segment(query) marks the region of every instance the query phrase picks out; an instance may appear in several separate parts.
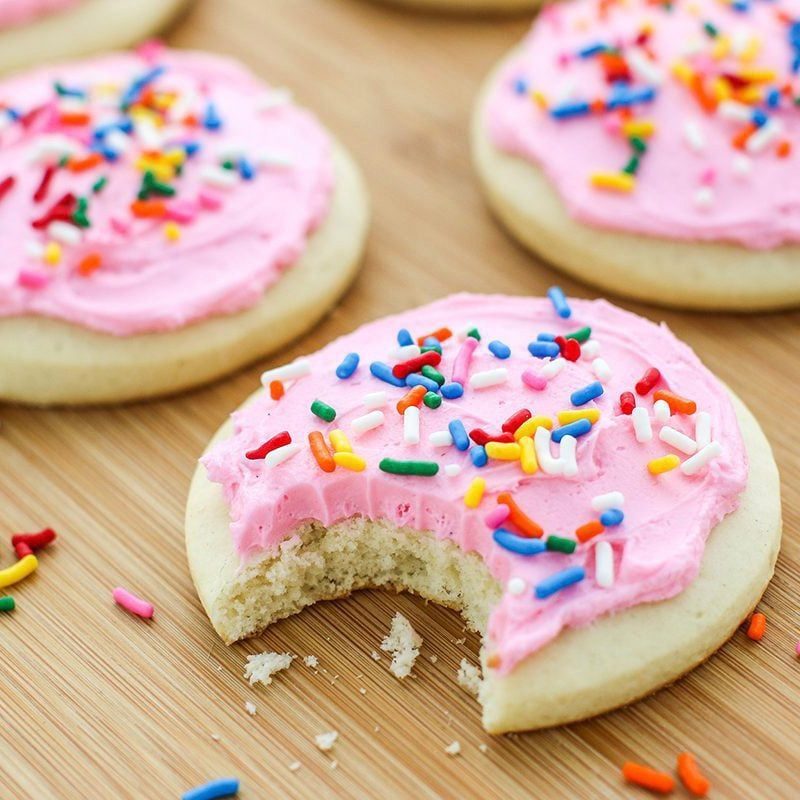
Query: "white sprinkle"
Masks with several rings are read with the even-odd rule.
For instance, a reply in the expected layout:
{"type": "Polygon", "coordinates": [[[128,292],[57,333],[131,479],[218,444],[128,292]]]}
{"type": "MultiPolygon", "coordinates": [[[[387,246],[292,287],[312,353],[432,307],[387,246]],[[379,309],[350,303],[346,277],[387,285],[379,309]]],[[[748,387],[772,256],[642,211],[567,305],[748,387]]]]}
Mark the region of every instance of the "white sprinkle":
{"type": "Polygon", "coordinates": [[[541,377],[549,380],[556,376],[566,365],[566,360],[560,357],[547,362],[541,367],[540,372],[541,377]]]}
{"type": "Polygon", "coordinates": [[[607,363],[603,358],[596,358],[592,363],[592,367],[595,375],[601,383],[606,383],[611,380],[613,374],[611,369],[607,363]]]}
{"type": "Polygon", "coordinates": [[[436,447],[448,447],[453,445],[453,439],[451,433],[447,430],[431,432],[428,438],[430,444],[436,447]]]}
{"type": "Polygon", "coordinates": [[[403,361],[417,357],[421,354],[421,348],[415,344],[409,344],[411,345],[398,346],[392,349],[389,354],[390,360],[403,361]]]}
{"type": "Polygon", "coordinates": [[[462,469],[461,465],[457,464],[449,464],[444,466],[444,470],[445,474],[449,477],[455,477],[459,475],[462,469]]]}
{"type": "Polygon", "coordinates": [[[750,173],[752,169],[752,162],[748,157],[742,154],[737,154],[734,158],[732,164],[732,170],[735,176],[740,178],[744,177],[750,173]]]}
{"type": "Polygon", "coordinates": [[[555,92],[555,99],[556,105],[567,101],[571,98],[575,96],[577,89],[577,81],[572,77],[567,77],[560,80],[555,92]]]}
{"type": "Polygon", "coordinates": [[[747,140],[745,144],[745,148],[748,153],[755,154],[761,152],[779,136],[783,130],[783,125],[781,121],[774,117],[772,117],[762,126],[755,131],[747,140]]]}
{"type": "Polygon", "coordinates": [[[206,164],[200,170],[199,175],[202,182],[208,185],[223,189],[231,188],[239,183],[239,174],[234,170],[230,170],[211,164],[206,164]]]}
{"type": "Polygon", "coordinates": [[[59,134],[38,136],[28,153],[28,160],[32,163],[47,163],[54,164],[59,161],[62,157],[74,155],[80,150],[77,143],[69,137],[59,134]]]}
{"type": "Polygon", "coordinates": [[[338,738],[338,731],[330,731],[315,736],[315,742],[318,749],[324,752],[330,751],[333,747],[338,738]]]}
{"type": "Polygon", "coordinates": [[[610,588],[614,583],[614,569],[613,550],[609,542],[600,540],[595,545],[595,579],[597,584],[603,588],[610,588]]]}
{"type": "Polygon", "coordinates": [[[652,439],[652,430],[649,415],[646,408],[638,406],[633,409],[631,416],[636,440],[641,443],[647,442],[652,439]]]}
{"type": "Polygon", "coordinates": [[[367,409],[372,410],[379,408],[385,405],[387,401],[387,393],[384,391],[375,391],[364,396],[363,403],[367,409]]]}
{"type": "Polygon", "coordinates": [[[536,429],[534,436],[534,445],[538,462],[543,472],[553,475],[563,475],[569,477],[577,475],[578,471],[576,456],[577,441],[575,437],[567,435],[562,438],[560,444],[560,457],[554,457],[551,452],[551,432],[546,428],[541,426],[536,429]]]}
{"type": "Polygon", "coordinates": [[[683,128],[684,138],[691,149],[698,153],[704,152],[706,145],[706,141],[702,129],[697,121],[693,120],[685,120],[683,128]]]}
{"type": "Polygon", "coordinates": [[[138,118],[135,124],[135,135],[143,150],[148,151],[158,151],[162,149],[163,143],[163,137],[159,129],[151,122],[146,118],[138,118]]]}
{"type": "Polygon", "coordinates": [[[721,445],[716,441],[711,441],[710,443],[682,463],[680,468],[683,473],[688,476],[694,475],[698,472],[711,461],[721,455],[722,451],[721,445]]]}
{"type": "Polygon", "coordinates": [[[301,444],[294,442],[278,448],[267,453],[264,459],[264,466],[269,469],[273,468],[297,454],[301,449],[301,444]]]}
{"type": "Polygon", "coordinates": [[[385,416],[383,412],[379,410],[375,410],[352,420],[350,424],[353,431],[357,436],[381,426],[385,421],[385,416]]]}
{"type": "Polygon", "coordinates": [[[129,136],[117,128],[112,128],[104,137],[105,144],[118,154],[124,154],[129,151],[131,144],[131,140],[129,136]]]}
{"type": "Polygon", "coordinates": [[[671,409],[668,403],[664,399],[659,399],[654,403],[653,412],[655,420],[662,423],[668,421],[671,415],[671,409]]]}
{"type": "Polygon", "coordinates": [[[246,711],[249,715],[254,716],[257,710],[256,705],[250,701],[246,701],[244,705],[246,711]]]}
{"type": "Polygon", "coordinates": [[[27,240],[24,245],[26,255],[33,259],[41,259],[44,254],[44,245],[35,240],[27,240]]]}
{"type": "Polygon", "coordinates": [[[666,425],[661,428],[659,433],[659,437],[662,441],[688,455],[693,455],[697,450],[697,445],[695,441],[686,435],[671,426],[666,425]]]}
{"type": "Polygon", "coordinates": [[[600,349],[600,342],[597,340],[592,338],[581,345],[581,357],[587,360],[593,360],[598,356],[600,349]]]}
{"type": "Polygon", "coordinates": [[[522,594],[526,591],[527,585],[525,580],[519,577],[513,577],[507,582],[506,588],[509,594],[517,596],[522,594]]]}
{"type": "Polygon", "coordinates": [[[594,511],[601,512],[613,508],[621,508],[624,504],[624,495],[618,491],[613,491],[607,493],[595,496],[591,501],[591,506],[594,511]]]}
{"type": "Polygon", "coordinates": [[[626,60],[634,74],[644,82],[649,84],[660,85],[663,83],[664,77],[663,73],[655,63],[639,48],[631,48],[626,55],[626,60]]]}
{"type": "Polygon", "coordinates": [[[255,105],[256,109],[260,112],[266,111],[284,106],[291,103],[293,98],[291,91],[285,88],[278,88],[265,92],[262,96],[256,100],[255,105]]]}
{"type": "Polygon", "coordinates": [[[494,369],[475,373],[470,377],[469,382],[470,387],[474,389],[484,389],[504,383],[508,380],[508,370],[502,367],[494,369]]]}
{"type": "Polygon", "coordinates": [[[275,381],[282,381],[295,380],[310,374],[311,370],[310,362],[306,359],[299,359],[291,363],[265,371],[261,376],[261,384],[268,387],[270,382],[275,381]]]}
{"type": "Polygon", "coordinates": [[[408,406],[403,413],[403,417],[404,443],[411,445],[420,444],[420,409],[416,406],[408,406]]]}
{"type": "Polygon", "coordinates": [[[694,197],[694,203],[697,208],[702,209],[707,209],[712,206],[715,198],[714,189],[710,186],[701,186],[696,191],[694,197]]]}
{"type": "Polygon", "coordinates": [[[273,151],[262,151],[255,155],[255,164],[260,167],[276,169],[288,169],[294,165],[294,161],[289,155],[273,151]]]}
{"type": "Polygon", "coordinates": [[[50,223],[47,228],[47,235],[52,239],[67,245],[75,245],[79,244],[82,238],[82,233],[80,229],[74,225],[60,220],[57,220],[50,223]]]}
{"type": "Polygon", "coordinates": [[[564,435],[560,442],[560,451],[559,459],[563,465],[562,472],[565,477],[575,477],[578,473],[578,468],[576,458],[577,441],[576,437],[569,435],[564,435]]]}
{"type": "Polygon", "coordinates": [[[711,442],[711,417],[709,413],[704,411],[698,411],[695,417],[695,439],[698,449],[702,449],[711,442]]]}
{"type": "Polygon", "coordinates": [[[226,142],[216,149],[215,153],[218,161],[236,161],[246,155],[247,151],[246,145],[239,141],[231,140],[226,142]]]}
{"type": "Polygon", "coordinates": [[[474,324],[468,324],[468,325],[460,329],[456,332],[456,338],[460,341],[464,341],[468,336],[470,331],[478,327],[474,324]]]}
{"type": "Polygon", "coordinates": [[[748,106],[739,102],[731,100],[724,100],[718,104],[717,109],[718,115],[726,119],[741,122],[750,122],[752,115],[752,109],[748,106]]]}
{"type": "Polygon", "coordinates": [[[461,748],[460,743],[456,740],[444,748],[445,753],[453,757],[458,756],[461,752],[461,748]]]}

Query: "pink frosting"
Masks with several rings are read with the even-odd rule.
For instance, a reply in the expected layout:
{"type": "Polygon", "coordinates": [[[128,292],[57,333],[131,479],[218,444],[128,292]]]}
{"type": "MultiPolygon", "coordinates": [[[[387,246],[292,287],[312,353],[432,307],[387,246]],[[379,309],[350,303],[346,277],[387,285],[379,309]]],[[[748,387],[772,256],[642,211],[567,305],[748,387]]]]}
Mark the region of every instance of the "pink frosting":
{"type": "Polygon", "coordinates": [[[233,313],[254,305],[304,251],[309,234],[321,223],[329,209],[334,179],[330,137],[310,113],[295,106],[278,90],[271,90],[235,61],[197,52],[172,51],[149,47],[136,54],[120,54],[38,70],[0,83],[0,185],[10,177],[15,183],[0,196],[0,239],[4,243],[0,270],[0,316],[32,314],[54,317],[114,335],[170,330],[213,315],[233,313]],[[172,197],[152,194],[146,200],[165,203],[160,217],[134,216],[133,208],[147,167],[176,155],[185,160],[179,173],[162,177],[176,191],[172,197]],[[58,240],[51,229],[35,229],[31,223],[44,215],[67,193],[88,199],[89,227],[81,229],[67,220],[67,234],[82,231],[80,242],[58,240]],[[58,165],[43,200],[33,198],[47,168],[65,151],[78,163],[90,155],[98,135],[112,123],[131,124],[134,130],[106,133],[100,163],[80,172],[58,165]],[[159,66],[165,71],[146,84],[129,111],[121,109],[121,100],[137,80],[159,66]],[[55,239],[62,253],[57,265],[47,263],[45,247],[55,239]],[[86,97],[59,97],[53,88],[56,81],[86,97]],[[79,268],[87,257],[100,258],[101,266],[85,275],[79,268]],[[76,115],[88,115],[88,124],[65,124],[76,115]],[[108,183],[97,192],[92,187],[104,176],[108,183]],[[220,177],[232,184],[221,188],[220,177]],[[221,165],[233,161],[233,170],[221,165]]]}
{"type": "MultiPolygon", "coordinates": [[[[266,391],[234,416],[234,435],[215,446],[203,460],[211,480],[221,484],[230,509],[232,538],[243,559],[250,559],[295,535],[298,526],[311,519],[326,525],[357,515],[429,531],[481,556],[494,577],[508,588],[489,621],[489,640],[504,672],[557,636],[563,628],[585,626],[602,615],[640,603],[670,598],[686,588],[697,575],[709,531],[735,508],[747,479],[747,458],[728,393],[688,347],[675,339],[670,331],[602,301],[572,301],[572,318],[560,319],[546,299],[461,294],[366,325],[310,356],[310,374],[286,385],[286,395],[275,403],[266,391]],[[546,362],[531,356],[526,346],[542,331],[561,335],[588,325],[612,374],[601,397],[581,408],[598,408],[601,415],[590,432],[577,440],[578,475],[570,478],[544,473],[524,474],[518,462],[493,461],[477,469],[466,451],[430,444],[430,432],[447,430],[450,420],[461,419],[468,432],[476,426],[498,434],[504,420],[521,407],[554,418],[556,411],[572,409],[571,393],[596,380],[592,358],[570,362],[538,392],[523,384],[522,373],[533,368],[538,374],[546,362]],[[467,387],[461,399],[445,400],[437,410],[421,406],[421,443],[404,444],[403,421],[394,404],[407,391],[382,382],[369,373],[374,360],[389,362],[398,329],[406,328],[418,336],[443,326],[459,331],[476,325],[483,337],[468,366],[468,375],[504,367],[509,375],[506,383],[481,390],[467,387]],[[650,460],[672,452],[686,458],[658,438],[662,423],[652,420],[653,440],[640,444],[634,437],[632,419],[619,411],[620,393],[632,389],[650,365],[662,370],[661,388],[695,400],[700,410],[710,413],[713,439],[723,445],[722,455],[691,477],[678,469],[654,477],[646,467],[650,460]],[[507,525],[497,504],[498,493],[506,491],[548,534],[574,538],[576,528],[598,517],[591,504],[592,497],[617,490],[625,495],[623,523],[580,545],[572,555],[550,551],[531,556],[516,555],[495,544],[490,526],[507,525]],[[344,429],[356,453],[366,459],[366,470],[322,473],[308,447],[308,432],[344,429]],[[271,468],[243,455],[285,429],[302,448],[295,456],[271,468]],[[358,437],[350,430],[353,419],[367,413],[364,395],[378,391],[386,391],[385,424],[358,437]],[[532,589],[549,575],[576,564],[586,569],[586,579],[541,601],[532,589]],[[398,476],[381,471],[377,465],[385,457],[434,461],[442,466],[434,477],[398,476]],[[605,540],[613,546],[616,578],[611,588],[600,588],[593,573],[596,542],[605,540]],[[478,508],[465,507],[464,492],[476,476],[486,480],[486,492],[478,508]],[[338,380],[334,369],[350,351],[360,354],[360,366],[350,379],[338,380]],[[336,409],[336,419],[327,425],[309,409],[317,397],[336,409]],[[496,338],[512,348],[509,359],[496,358],[487,347],[496,338]],[[445,465],[460,465],[459,475],[447,475],[445,465]],[[520,595],[507,590],[512,584],[523,587],[520,595]]],[[[455,337],[445,342],[440,371],[449,379],[462,346],[455,337]]],[[[675,414],[666,423],[691,437],[695,435],[695,417],[675,414]]],[[[653,394],[636,399],[653,415],[653,394]]]]}
{"type": "Polygon", "coordinates": [[[50,14],[76,4],[77,0],[0,0],[0,28],[8,27],[28,22],[38,17],[50,14]]]}
{"type": "Polygon", "coordinates": [[[749,1],[746,13],[716,0],[664,4],[635,0],[622,4],[591,0],[578,0],[549,7],[540,17],[518,53],[501,71],[487,101],[485,119],[490,139],[497,148],[539,164],[574,218],[588,225],[680,240],[729,241],[757,250],[800,242],[800,183],[796,180],[798,151],[785,156],[786,148],[800,144],[800,118],[795,103],[800,84],[790,68],[797,52],[789,45],[790,25],[779,17],[800,18],[798,0],[749,1]],[[581,57],[579,52],[597,43],[619,47],[632,77],[626,88],[656,90],[654,101],[632,105],[633,120],[654,122],[655,130],[640,161],[635,188],[629,192],[608,191],[589,184],[593,172],[620,173],[634,153],[621,128],[624,121],[618,109],[558,120],[551,111],[565,102],[607,100],[613,92],[597,56],[581,57]],[[756,110],[769,120],[770,133],[754,136],[742,150],[731,142],[749,122],[732,117],[756,110]],[[699,76],[711,110],[705,111],[687,85],[672,74],[676,63],[699,76]],[[765,81],[752,83],[743,95],[736,80],[754,69],[774,71],[765,81]],[[714,101],[714,86],[726,81],[739,108],[714,101]],[[708,21],[720,32],[715,39],[703,29],[708,21]],[[767,98],[777,89],[778,106],[773,108],[767,98]],[[543,110],[532,95],[535,91],[548,108],[543,110]],[[653,28],[649,38],[643,32],[648,24],[653,28]]]}

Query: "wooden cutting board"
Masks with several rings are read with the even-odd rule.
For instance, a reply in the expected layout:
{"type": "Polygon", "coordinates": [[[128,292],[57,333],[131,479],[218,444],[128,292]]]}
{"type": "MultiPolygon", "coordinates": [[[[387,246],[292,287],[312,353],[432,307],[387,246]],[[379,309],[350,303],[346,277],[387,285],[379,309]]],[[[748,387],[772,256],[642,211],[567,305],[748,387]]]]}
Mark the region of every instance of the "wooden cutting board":
{"type": "Polygon", "coordinates": [[[314,332],[282,355],[205,389],[166,401],[101,410],[0,409],[1,563],[10,563],[9,533],[51,525],[60,533],[58,544],[43,554],[40,572],[14,589],[18,611],[0,617],[0,797],[8,800],[170,798],[209,778],[233,774],[242,780],[241,798],[582,798],[646,796],[622,783],[618,767],[631,758],[671,771],[680,750],[694,751],[713,782],[716,798],[787,798],[798,795],[800,664],[793,651],[800,632],[800,553],[798,539],[800,425],[796,423],[800,314],[740,316],[679,313],[620,302],[654,320],[664,319],[753,409],[772,440],[783,476],[786,534],[776,576],[761,605],[770,622],[764,641],[755,644],[739,632],[718,654],[677,684],[627,709],[563,729],[494,739],[481,732],[478,704],[455,683],[461,657],[475,661],[479,644],[456,615],[412,598],[372,592],[312,608],[254,641],[227,648],[217,639],[198,605],[184,559],[182,521],[185,496],[196,458],[217,426],[256,386],[260,369],[316,348],[364,321],[460,290],[540,294],[556,280],[575,296],[593,296],[592,290],[566,279],[514,246],[487,214],[470,167],[466,134],[474,91],[489,68],[524,33],[527,22],[419,16],[356,0],[206,0],[195,7],[166,37],[172,44],[236,54],[267,80],[291,86],[352,150],[363,166],[374,199],[374,229],[363,274],[341,305],[314,332]],[[425,641],[414,677],[401,683],[371,658],[397,609],[408,616],[425,641]],[[319,670],[298,661],[269,687],[249,687],[242,674],[246,655],[267,649],[319,657],[319,670]],[[112,605],[110,591],[121,584],[150,599],[158,609],[152,624],[131,617],[112,605]],[[328,755],[316,750],[314,735],[338,729],[340,740],[328,755]],[[454,739],[462,744],[460,757],[443,752],[454,739]],[[255,717],[245,712],[245,701],[256,703],[255,717]]]}

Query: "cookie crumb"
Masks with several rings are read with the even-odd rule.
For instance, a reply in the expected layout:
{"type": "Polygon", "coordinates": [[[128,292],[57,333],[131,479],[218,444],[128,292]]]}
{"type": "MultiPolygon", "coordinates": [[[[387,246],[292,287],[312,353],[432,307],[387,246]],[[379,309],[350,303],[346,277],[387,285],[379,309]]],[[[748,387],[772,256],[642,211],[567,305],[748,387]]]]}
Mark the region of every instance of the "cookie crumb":
{"type": "Polygon", "coordinates": [[[333,759],[330,763],[329,765],[331,769],[336,769],[338,766],[338,761],[335,759],[333,759]]]}
{"type": "Polygon", "coordinates": [[[211,737],[213,741],[218,742],[221,740],[221,736],[217,733],[213,733],[212,732],[211,737]]]}
{"type": "Polygon", "coordinates": [[[480,686],[481,681],[480,672],[478,667],[468,662],[466,658],[462,658],[457,674],[457,680],[459,685],[466,691],[473,696],[477,696],[480,686]]]}
{"type": "Polygon", "coordinates": [[[302,766],[301,762],[297,761],[293,761],[289,766],[289,770],[293,772],[297,772],[301,767],[302,766]]]}
{"type": "Polygon", "coordinates": [[[257,711],[256,705],[250,701],[246,701],[244,705],[246,711],[249,715],[254,716],[257,711]]]}
{"type": "Polygon", "coordinates": [[[308,655],[304,657],[303,661],[306,666],[313,669],[318,667],[319,661],[317,657],[313,655],[308,655]]]}
{"type": "Polygon", "coordinates": [[[461,748],[460,743],[455,739],[451,744],[444,748],[444,752],[451,756],[458,756],[461,752],[461,748]]]}
{"type": "Polygon", "coordinates": [[[250,685],[260,682],[265,685],[271,684],[273,674],[290,667],[294,656],[288,653],[265,652],[260,654],[248,656],[245,668],[244,677],[249,680],[250,685]]]}
{"type": "Polygon", "coordinates": [[[381,657],[374,649],[369,656],[375,661],[378,662],[381,660],[381,657]]]}
{"type": "Polygon", "coordinates": [[[365,688],[361,687],[359,690],[360,694],[365,695],[367,690],[365,688]]]}
{"type": "Polygon", "coordinates": [[[488,753],[489,748],[487,744],[481,742],[478,746],[480,752],[485,754],[488,753]]]}
{"type": "Polygon", "coordinates": [[[422,643],[421,637],[415,632],[407,618],[397,612],[392,621],[389,635],[382,640],[381,649],[392,654],[392,661],[389,669],[397,678],[401,679],[409,676],[419,653],[419,648],[422,643]]]}
{"type": "Polygon", "coordinates": [[[429,655],[429,659],[432,664],[436,664],[438,662],[438,658],[435,654],[430,656],[429,655]]]}
{"type": "Polygon", "coordinates": [[[338,731],[329,731],[315,736],[315,742],[318,749],[324,752],[330,751],[333,747],[338,738],[338,731]]]}

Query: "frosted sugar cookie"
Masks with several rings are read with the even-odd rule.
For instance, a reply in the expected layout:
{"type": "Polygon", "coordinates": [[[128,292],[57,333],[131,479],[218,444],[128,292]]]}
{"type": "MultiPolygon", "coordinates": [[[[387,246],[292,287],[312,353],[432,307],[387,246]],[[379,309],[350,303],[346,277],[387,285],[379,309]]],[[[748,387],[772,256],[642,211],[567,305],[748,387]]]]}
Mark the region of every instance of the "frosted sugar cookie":
{"type": "Polygon", "coordinates": [[[519,12],[532,10],[542,5],[541,0],[379,0],[387,4],[407,7],[418,10],[469,13],[519,12]]]}
{"type": "Polygon", "coordinates": [[[581,719],[635,700],[683,674],[718,649],[755,605],[771,576],[780,540],[779,483],[770,448],[753,417],[670,331],[601,301],[571,303],[553,289],[553,301],[520,297],[459,295],[364,326],[311,355],[263,375],[264,385],[217,434],[196,472],[188,501],[186,528],[189,563],[199,595],[215,629],[229,644],[315,602],[368,586],[408,590],[455,608],[484,636],[482,700],[484,725],[491,733],[536,728],[581,719]]]}
{"type": "Polygon", "coordinates": [[[571,274],[614,292],[650,302],[694,308],[756,310],[800,303],[800,185],[790,177],[796,171],[800,138],[798,65],[800,44],[800,5],[788,1],[720,3],[713,0],[667,3],[579,0],[550,7],[540,15],[527,39],[494,71],[482,93],[474,116],[473,143],[475,163],[492,208],[516,238],[571,274]]]}
{"type": "Polygon", "coordinates": [[[130,46],[160,31],[188,4],[190,0],[0,0],[0,72],[130,46]]]}
{"type": "Polygon", "coordinates": [[[367,225],[367,201],[358,170],[311,113],[296,106],[286,91],[269,88],[235,61],[197,52],[168,51],[150,47],[137,54],[119,54],[46,68],[0,83],[0,393],[0,398],[36,403],[78,403],[118,401],[167,393],[213,379],[273,350],[314,325],[345,289],[359,264],[367,225]]]}

